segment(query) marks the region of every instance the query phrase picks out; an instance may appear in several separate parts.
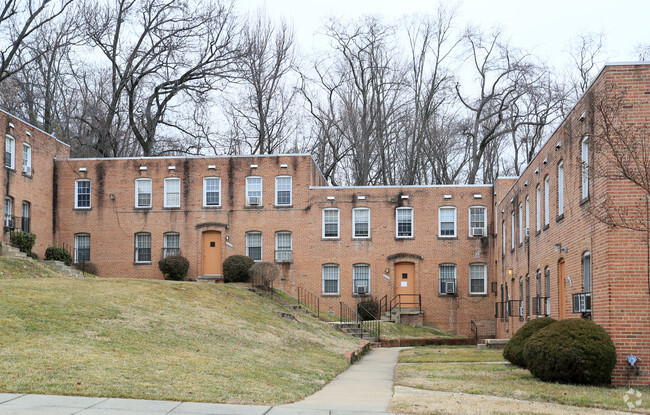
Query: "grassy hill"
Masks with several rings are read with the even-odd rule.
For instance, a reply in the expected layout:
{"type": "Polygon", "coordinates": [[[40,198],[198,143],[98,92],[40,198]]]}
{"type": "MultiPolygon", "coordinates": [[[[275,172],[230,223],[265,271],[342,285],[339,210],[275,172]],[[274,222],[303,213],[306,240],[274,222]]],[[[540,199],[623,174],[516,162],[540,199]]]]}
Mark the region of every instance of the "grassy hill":
{"type": "Polygon", "coordinates": [[[43,264],[0,257],[0,392],[36,393],[238,403],[261,403],[274,404],[296,400],[317,390],[349,365],[342,355],[356,346],[358,340],[335,331],[315,319],[301,315],[298,322],[279,316],[281,309],[276,304],[235,286],[163,281],[63,277],[43,264]]]}

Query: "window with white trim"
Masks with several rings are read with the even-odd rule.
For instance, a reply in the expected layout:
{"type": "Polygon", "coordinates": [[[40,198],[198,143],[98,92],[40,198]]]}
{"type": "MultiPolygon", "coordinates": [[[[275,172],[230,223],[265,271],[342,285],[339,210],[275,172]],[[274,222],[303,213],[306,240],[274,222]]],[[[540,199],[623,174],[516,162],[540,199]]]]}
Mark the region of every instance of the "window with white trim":
{"type": "Polygon", "coordinates": [[[475,263],[469,265],[469,276],[470,294],[486,294],[487,278],[487,267],[485,263],[475,263]]]}
{"type": "Polygon", "coordinates": [[[550,315],[551,295],[550,269],[551,268],[547,266],[545,269],[545,278],[546,300],[546,316],[550,315]]]}
{"type": "Polygon", "coordinates": [[[91,209],[91,184],[90,180],[85,179],[75,180],[75,209],[91,209]]]}
{"type": "Polygon", "coordinates": [[[31,176],[32,174],[32,151],[31,147],[27,144],[23,144],[23,148],[22,171],[24,175],[31,176]]]}
{"type": "Polygon", "coordinates": [[[323,232],[323,238],[339,238],[340,224],[340,213],[339,209],[335,208],[327,208],[323,210],[322,216],[323,232]]]}
{"type": "Polygon", "coordinates": [[[76,234],[74,237],[75,241],[75,245],[74,262],[77,263],[84,261],[90,261],[90,234],[76,234]]]}
{"type": "Polygon", "coordinates": [[[536,230],[538,233],[541,229],[541,185],[538,185],[536,189],[536,230]]]}
{"type": "Polygon", "coordinates": [[[505,220],[503,220],[502,223],[502,255],[505,255],[506,251],[506,227],[505,220]]]}
{"type": "Polygon", "coordinates": [[[558,197],[558,216],[563,215],[564,213],[564,162],[560,161],[558,164],[558,183],[557,187],[558,197]]]}
{"type": "Polygon", "coordinates": [[[221,179],[218,177],[207,177],[203,179],[203,207],[217,207],[221,205],[221,179]]]}
{"type": "Polygon", "coordinates": [[[515,246],[515,214],[514,209],[511,213],[511,250],[514,250],[515,246]]]}
{"type": "Polygon", "coordinates": [[[589,144],[588,137],[584,137],[581,143],[581,162],[582,160],[581,169],[581,179],[582,195],[582,199],[585,199],[589,197],[589,144]]]}
{"type": "Polygon", "coordinates": [[[249,206],[262,206],[262,177],[246,177],[246,204],[249,206]]]}
{"type": "Polygon", "coordinates": [[[135,179],[135,208],[152,208],[152,180],[148,178],[135,179]]]}
{"type": "Polygon", "coordinates": [[[354,264],[353,267],[353,294],[370,294],[370,264],[354,264]]]}
{"type": "Polygon", "coordinates": [[[456,294],[457,290],[456,273],[456,264],[439,264],[439,294],[456,294]]]}
{"type": "Polygon", "coordinates": [[[15,169],[15,139],[7,134],[5,142],[5,155],[4,160],[6,168],[15,169]]]}
{"type": "Polygon", "coordinates": [[[592,282],[591,265],[590,252],[586,251],[582,256],[582,264],[583,288],[583,292],[589,293],[592,292],[592,282]]]}
{"type": "Polygon", "coordinates": [[[547,175],[544,180],[544,226],[548,226],[550,222],[550,177],[547,175]]]}
{"type": "Polygon", "coordinates": [[[482,206],[473,206],[469,208],[469,221],[470,223],[469,236],[474,236],[477,234],[473,231],[476,229],[482,229],[482,234],[483,236],[487,235],[486,230],[487,215],[487,211],[486,207],[482,206]]]}
{"type": "Polygon", "coordinates": [[[284,231],[282,232],[276,232],[276,243],[275,262],[292,262],[292,233],[284,231]]]}
{"type": "Polygon", "coordinates": [[[439,207],[439,237],[456,237],[456,207],[439,207]]]}
{"type": "Polygon", "coordinates": [[[370,228],[370,208],[354,208],[352,214],[353,212],[353,238],[369,238],[370,236],[369,232],[370,228]]]}
{"type": "Polygon", "coordinates": [[[518,217],[519,237],[519,244],[523,243],[524,236],[523,217],[523,205],[521,202],[518,207],[518,217]]]}
{"type": "Polygon", "coordinates": [[[327,264],[322,266],[322,293],[325,295],[335,295],[339,294],[339,265],[333,264],[327,264]]]}
{"type": "Polygon", "coordinates": [[[181,203],[181,182],[180,178],[165,178],[164,181],[164,207],[180,207],[181,203]]]}
{"type": "Polygon", "coordinates": [[[262,232],[246,232],[246,255],[255,261],[262,261],[262,232]]]}
{"type": "Polygon", "coordinates": [[[400,207],[396,209],[396,238],[412,238],[414,233],[413,230],[413,208],[409,207],[400,207]]]}
{"type": "Polygon", "coordinates": [[[135,233],[135,263],[151,263],[151,233],[135,233]]]}
{"type": "Polygon", "coordinates": [[[28,201],[23,201],[22,206],[22,211],[21,230],[24,232],[30,232],[30,215],[31,205],[28,201]]]}
{"type": "Polygon", "coordinates": [[[4,212],[4,226],[5,228],[14,229],[15,225],[14,223],[13,212],[13,199],[9,197],[5,197],[4,212]]]}
{"type": "Polygon", "coordinates": [[[163,235],[163,256],[164,258],[175,255],[180,255],[180,234],[175,232],[168,232],[163,235]]]}
{"type": "Polygon", "coordinates": [[[275,204],[279,206],[285,205],[288,206],[292,204],[292,176],[277,176],[275,179],[275,204]]]}
{"type": "Polygon", "coordinates": [[[525,203],[525,229],[529,231],[529,213],[530,207],[529,198],[527,195],[525,203]]]}

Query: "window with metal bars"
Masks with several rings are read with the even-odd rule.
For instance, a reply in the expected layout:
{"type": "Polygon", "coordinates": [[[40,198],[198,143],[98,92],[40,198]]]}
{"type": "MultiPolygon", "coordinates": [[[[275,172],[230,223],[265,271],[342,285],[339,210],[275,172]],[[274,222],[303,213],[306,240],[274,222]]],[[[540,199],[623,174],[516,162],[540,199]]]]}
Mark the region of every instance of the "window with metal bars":
{"type": "Polygon", "coordinates": [[[331,264],[327,264],[322,266],[322,286],[323,294],[327,294],[332,295],[339,294],[339,265],[331,264]]]}

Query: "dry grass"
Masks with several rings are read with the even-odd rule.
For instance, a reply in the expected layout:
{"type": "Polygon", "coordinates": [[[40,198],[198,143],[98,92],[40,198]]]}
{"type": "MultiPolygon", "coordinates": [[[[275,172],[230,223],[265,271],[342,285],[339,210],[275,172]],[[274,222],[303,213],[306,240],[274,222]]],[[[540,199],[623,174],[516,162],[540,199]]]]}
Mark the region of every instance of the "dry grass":
{"type": "Polygon", "coordinates": [[[386,322],[381,322],[381,339],[396,339],[421,338],[455,337],[455,335],[436,328],[421,326],[413,326],[405,324],[386,322]]]}
{"type": "MultiPolygon", "coordinates": [[[[532,401],[551,402],[582,407],[628,410],[623,399],[627,389],[547,383],[535,379],[527,370],[521,369],[504,361],[501,355],[502,350],[479,350],[474,347],[426,347],[407,350],[401,353],[396,374],[396,385],[428,390],[499,396],[532,401]],[[488,363],[498,361],[502,363],[488,363]]],[[[645,399],[639,412],[650,413],[650,399],[645,399]]],[[[644,397],[650,396],[650,389],[642,390],[644,397]]]]}
{"type": "Polygon", "coordinates": [[[30,261],[25,259],[6,257],[0,256],[0,279],[15,278],[51,278],[63,276],[58,270],[50,266],[37,261],[30,261]]]}
{"type": "MultiPolygon", "coordinates": [[[[259,404],[275,404],[297,400],[316,391],[349,365],[342,355],[355,347],[356,339],[338,332],[307,316],[299,316],[299,322],[278,316],[279,308],[273,303],[241,289],[225,285],[162,281],[147,281],[91,278],[0,279],[0,374],[0,392],[34,393],[259,404]]],[[[9,274],[4,261],[1,265],[5,275],[9,274]]]]}

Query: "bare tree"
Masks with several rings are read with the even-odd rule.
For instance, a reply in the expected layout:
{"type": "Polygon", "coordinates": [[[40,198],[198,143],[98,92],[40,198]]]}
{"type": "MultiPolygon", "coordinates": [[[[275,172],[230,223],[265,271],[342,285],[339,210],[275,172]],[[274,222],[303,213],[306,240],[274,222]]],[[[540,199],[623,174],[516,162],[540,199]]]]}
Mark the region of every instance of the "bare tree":
{"type": "Polygon", "coordinates": [[[577,102],[584,94],[587,90],[597,73],[604,63],[604,44],[605,38],[604,33],[584,33],[580,34],[571,40],[569,47],[569,53],[572,63],[572,67],[569,79],[574,98],[573,102],[577,102]]]}

